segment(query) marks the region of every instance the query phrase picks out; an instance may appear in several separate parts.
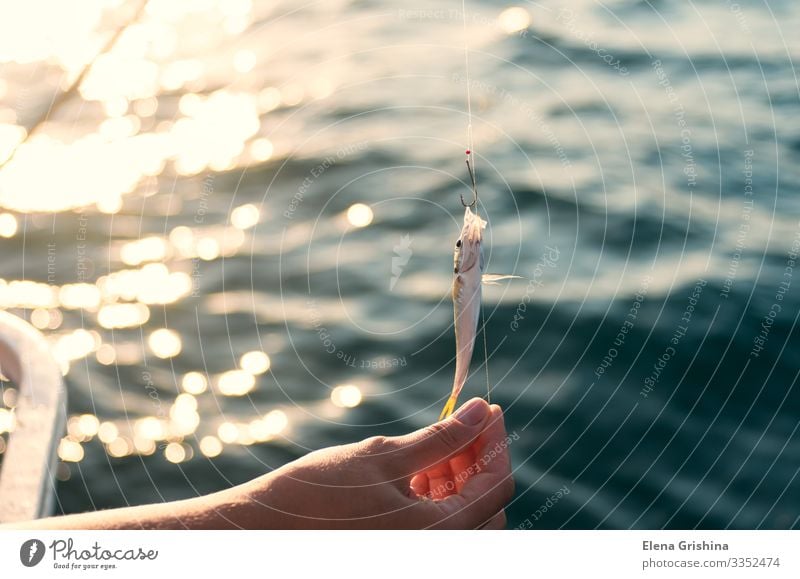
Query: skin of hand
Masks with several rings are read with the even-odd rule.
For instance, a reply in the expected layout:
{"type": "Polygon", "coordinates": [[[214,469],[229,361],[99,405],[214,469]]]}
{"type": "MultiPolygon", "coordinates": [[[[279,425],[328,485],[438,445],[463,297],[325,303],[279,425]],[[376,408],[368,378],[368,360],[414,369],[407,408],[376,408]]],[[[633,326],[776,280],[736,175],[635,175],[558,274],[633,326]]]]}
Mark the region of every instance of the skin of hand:
{"type": "Polygon", "coordinates": [[[210,495],[174,502],[45,519],[14,526],[20,528],[78,529],[99,528],[221,529],[226,528],[267,529],[503,529],[506,524],[504,508],[513,495],[514,487],[508,451],[508,443],[501,408],[474,397],[448,419],[403,436],[370,438],[361,442],[318,450],[249,482],[210,495]]]}
{"type": "Polygon", "coordinates": [[[476,398],[467,402],[450,418],[404,436],[369,438],[359,443],[329,448],[314,452],[264,477],[243,485],[239,490],[246,495],[241,513],[247,527],[259,526],[259,519],[271,528],[276,517],[283,528],[364,528],[409,529],[432,528],[504,528],[506,521],[503,508],[513,495],[513,482],[501,408],[476,398]]]}

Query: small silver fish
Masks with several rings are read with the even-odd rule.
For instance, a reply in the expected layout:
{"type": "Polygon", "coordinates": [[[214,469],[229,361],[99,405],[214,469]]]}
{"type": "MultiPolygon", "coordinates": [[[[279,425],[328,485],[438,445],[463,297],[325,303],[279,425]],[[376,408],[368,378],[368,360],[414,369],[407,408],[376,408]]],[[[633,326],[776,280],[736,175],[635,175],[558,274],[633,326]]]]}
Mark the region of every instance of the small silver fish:
{"type": "Polygon", "coordinates": [[[451,415],[455,407],[457,399],[466,381],[473,352],[481,304],[484,261],[482,242],[482,235],[487,223],[467,206],[461,233],[455,245],[454,262],[454,276],[452,290],[456,344],[456,364],[455,375],[451,394],[439,418],[441,420],[451,415]]]}
{"type": "Polygon", "coordinates": [[[497,281],[517,278],[521,280],[521,276],[504,274],[484,274],[483,231],[488,223],[471,210],[477,203],[477,193],[473,171],[468,156],[467,165],[472,182],[474,197],[472,203],[468,204],[462,199],[465,210],[464,220],[461,233],[455,245],[454,262],[454,275],[452,293],[454,308],[454,320],[456,343],[456,368],[451,394],[440,415],[439,420],[449,417],[454,410],[459,395],[467,379],[477,332],[478,319],[481,309],[482,284],[499,285],[497,281]]]}

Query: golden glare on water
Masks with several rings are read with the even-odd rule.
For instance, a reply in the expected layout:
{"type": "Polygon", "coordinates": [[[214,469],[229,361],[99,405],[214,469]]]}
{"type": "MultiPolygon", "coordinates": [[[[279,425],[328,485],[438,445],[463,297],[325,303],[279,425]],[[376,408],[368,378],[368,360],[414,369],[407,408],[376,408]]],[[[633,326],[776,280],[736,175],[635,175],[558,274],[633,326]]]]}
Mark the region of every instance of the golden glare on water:
{"type": "Polygon", "coordinates": [[[224,422],[217,428],[217,435],[221,441],[229,444],[236,442],[239,435],[239,429],[236,424],[229,422],[224,422]]]}
{"type": "Polygon", "coordinates": [[[60,362],[67,362],[80,359],[95,351],[99,346],[97,334],[83,329],[78,329],[70,333],[64,334],[57,338],[52,348],[52,353],[56,360],[60,362]]]}
{"type": "MultiPolygon", "coordinates": [[[[122,209],[122,197],[136,190],[144,177],[160,174],[170,160],[181,174],[195,174],[207,167],[228,168],[236,165],[247,140],[259,129],[258,111],[264,109],[252,95],[221,90],[197,97],[211,82],[220,83],[203,52],[203,46],[216,46],[241,34],[253,20],[253,4],[245,0],[206,0],[202,2],[147,1],[143,15],[126,25],[109,50],[98,53],[112,30],[122,25],[132,12],[127,4],[89,0],[73,5],[56,0],[32,0],[0,9],[0,62],[54,67],[60,76],[59,87],[66,91],[88,63],[92,63],[76,88],[79,99],[99,104],[101,115],[92,132],[81,131],[74,139],[75,123],[52,114],[47,124],[54,130],[41,131],[23,143],[27,135],[14,110],[0,109],[0,163],[16,149],[14,157],[0,174],[0,204],[16,210],[53,212],[96,204],[102,212],[115,214],[122,209]],[[146,125],[143,121],[158,114],[160,93],[192,89],[197,105],[190,110],[180,107],[181,114],[174,123],[146,125]]],[[[232,54],[229,76],[251,72],[260,59],[251,49],[240,49],[232,54]]],[[[15,97],[17,109],[30,108],[25,102],[41,95],[13,94],[13,85],[3,79],[0,83],[0,98],[15,97]]]]}
{"type": "Polygon", "coordinates": [[[107,444],[107,451],[110,456],[117,458],[121,458],[130,455],[133,449],[132,445],[125,437],[118,437],[107,444]]]}
{"type": "Polygon", "coordinates": [[[182,351],[182,342],[178,333],[172,330],[162,328],[152,332],[148,338],[148,346],[155,356],[164,359],[176,356],[182,351]]]}
{"type": "Polygon", "coordinates": [[[251,228],[259,222],[260,214],[259,210],[254,204],[245,204],[234,209],[231,214],[231,224],[238,229],[243,230],[251,228]]]}
{"type": "Polygon", "coordinates": [[[259,108],[261,112],[269,112],[279,107],[282,101],[281,93],[279,89],[275,87],[270,87],[263,89],[258,93],[257,102],[259,108]]]}
{"type": "MultiPolygon", "coordinates": [[[[157,441],[167,441],[164,451],[164,458],[171,462],[182,462],[191,460],[194,455],[194,448],[183,438],[193,436],[201,420],[197,411],[197,398],[185,393],[178,396],[170,408],[168,420],[154,416],[147,416],[137,419],[129,431],[123,424],[124,436],[115,422],[106,421],[101,423],[94,414],[72,415],[67,422],[68,435],[61,440],[58,453],[63,462],[79,462],[85,458],[83,445],[88,443],[96,436],[104,446],[108,455],[115,458],[122,458],[132,455],[152,455],[159,449],[157,441]]],[[[286,431],[290,420],[284,411],[276,409],[249,422],[222,422],[217,428],[215,434],[198,435],[197,449],[206,457],[213,458],[223,453],[225,443],[245,446],[270,441],[286,431]]],[[[10,428],[13,420],[13,413],[0,408],[0,433],[5,428],[10,428]]]]}
{"type": "Polygon", "coordinates": [[[181,272],[170,272],[166,265],[159,263],[150,263],[138,269],[121,270],[99,278],[96,284],[102,293],[105,300],[113,302],[117,300],[136,301],[149,305],[174,303],[191,292],[192,286],[192,281],[188,274],[181,272]]]}
{"type": "Polygon", "coordinates": [[[170,242],[178,251],[183,257],[194,257],[194,234],[190,228],[186,226],[177,226],[170,232],[169,237],[170,242]]]}
{"type": "Polygon", "coordinates": [[[133,443],[135,451],[139,454],[144,455],[150,455],[154,453],[157,447],[155,441],[151,439],[140,437],[134,437],[133,443]]]}
{"type": "Polygon", "coordinates": [[[16,218],[12,214],[6,213],[2,213],[0,216],[0,237],[9,238],[13,237],[16,233],[18,227],[16,218]]]}
{"type": "Polygon", "coordinates": [[[47,328],[50,324],[51,318],[49,310],[41,308],[36,308],[31,312],[30,319],[31,324],[38,329],[43,329],[47,328]]]}
{"type": "MultiPolygon", "coordinates": [[[[27,132],[23,127],[3,122],[0,122],[0,162],[4,162],[10,156],[13,151],[27,136],[27,132]]],[[[14,113],[12,118],[2,120],[16,120],[16,113],[14,113]]]]}
{"type": "Polygon", "coordinates": [[[60,459],[66,462],[80,462],[84,457],[84,451],[82,445],[78,442],[65,438],[60,441],[57,452],[60,459]]]}
{"type": "Polygon", "coordinates": [[[211,237],[204,237],[197,242],[197,255],[205,261],[211,261],[220,256],[220,249],[218,241],[211,237]]]}
{"type": "Polygon", "coordinates": [[[234,54],[233,65],[235,70],[240,73],[246,73],[251,71],[255,67],[257,60],[256,56],[251,50],[241,49],[234,54]]]}
{"type": "MultiPolygon", "coordinates": [[[[122,114],[127,107],[127,101],[151,97],[158,91],[159,67],[154,63],[137,56],[122,55],[117,51],[101,55],[96,59],[80,88],[81,95],[87,100],[94,100],[109,103],[125,103],[124,107],[118,106],[116,110],[117,114],[122,114]]],[[[107,112],[114,113],[114,109],[107,108],[107,112]]]]}
{"type": "Polygon", "coordinates": [[[120,304],[113,304],[101,307],[97,315],[98,322],[103,328],[110,329],[114,329],[138,327],[146,323],[150,318],[150,309],[145,305],[140,303],[120,304]]]}
{"type": "Polygon", "coordinates": [[[178,120],[172,128],[171,137],[175,143],[176,156],[175,165],[178,172],[185,175],[194,175],[212,165],[225,167],[235,159],[242,151],[246,140],[256,133],[260,125],[255,99],[246,93],[231,93],[225,90],[220,90],[207,97],[203,97],[191,107],[192,113],[178,120]],[[215,135],[213,139],[206,138],[211,134],[215,135]]]}
{"type": "Polygon", "coordinates": [[[127,265],[136,266],[148,261],[162,261],[167,255],[167,245],[163,239],[159,237],[149,237],[126,243],[122,248],[120,254],[122,261],[127,265]]]}
{"type": "Polygon", "coordinates": [[[516,33],[527,28],[530,24],[530,15],[526,9],[521,7],[509,7],[501,13],[498,20],[501,27],[506,33],[511,34],[516,33]]]}
{"type": "Polygon", "coordinates": [[[55,308],[58,304],[58,298],[56,288],[44,283],[25,280],[14,280],[10,282],[0,279],[0,306],[7,308],[25,308],[29,309],[40,308],[55,308]]]}
{"type": "Polygon", "coordinates": [[[112,422],[102,422],[98,429],[98,437],[101,442],[108,444],[115,440],[118,437],[119,433],[118,427],[112,422]]]}
{"type": "Polygon", "coordinates": [[[282,88],[281,95],[282,103],[285,105],[290,107],[295,106],[301,103],[305,96],[305,91],[301,85],[296,83],[289,83],[282,88]]]}
{"type": "Polygon", "coordinates": [[[362,203],[357,203],[348,208],[347,213],[347,218],[350,224],[356,227],[366,227],[373,221],[373,211],[369,206],[362,203]]]}
{"type": "Polygon", "coordinates": [[[175,91],[201,78],[206,71],[205,65],[201,60],[195,59],[184,59],[180,60],[176,60],[165,65],[160,78],[160,86],[167,91],[175,91]]]}
{"type": "Polygon", "coordinates": [[[178,106],[180,111],[183,115],[189,116],[197,113],[202,102],[201,96],[197,94],[189,92],[189,93],[184,94],[180,97],[178,106]]]}
{"type": "Polygon", "coordinates": [[[74,66],[82,61],[87,51],[99,38],[96,28],[99,22],[104,4],[102,0],[89,0],[72,5],[51,0],[31,0],[17,5],[13,3],[2,7],[0,14],[0,62],[14,62],[22,64],[44,60],[53,59],[67,69],[74,66]]]}
{"type": "MultiPolygon", "coordinates": [[[[74,6],[54,0],[35,0],[0,9],[0,64],[13,63],[8,80],[0,78],[0,164],[0,220],[0,236],[47,247],[46,266],[29,277],[24,269],[19,279],[0,279],[0,309],[28,310],[22,315],[45,334],[60,369],[80,386],[82,371],[104,384],[119,367],[141,378],[148,351],[165,362],[148,360],[146,395],[154,399],[125,408],[125,418],[105,419],[104,411],[81,408],[67,419],[67,436],[59,442],[58,455],[64,463],[80,461],[102,448],[112,458],[149,454],[179,464],[198,452],[209,458],[220,456],[228,446],[273,441],[290,427],[289,415],[279,408],[222,422],[207,411],[216,403],[235,406],[242,401],[213,399],[209,387],[223,396],[240,397],[252,393],[274,362],[258,343],[242,348],[237,367],[223,366],[209,379],[206,371],[177,370],[179,394],[172,400],[175,383],[165,370],[184,349],[184,342],[165,312],[195,307],[182,301],[197,290],[199,276],[211,271],[202,287],[215,287],[216,263],[202,263],[239,255],[257,225],[271,219],[265,204],[238,202],[226,223],[224,212],[231,198],[226,175],[214,182],[216,172],[251,168],[292,151],[291,144],[271,132],[288,108],[331,96],[338,79],[334,70],[312,78],[297,76],[279,87],[264,84],[280,82],[259,72],[273,66],[271,46],[237,44],[254,17],[251,0],[147,1],[142,15],[129,23],[123,1],[88,0],[74,6]],[[26,64],[44,76],[41,86],[25,87],[16,68],[26,64]],[[38,125],[35,110],[52,102],[60,89],[66,98],[38,125]],[[97,53],[117,27],[122,32],[110,48],[97,53]],[[43,232],[54,235],[52,256],[43,232]]],[[[362,202],[349,206],[340,222],[364,228],[373,222],[373,209],[362,202]]],[[[350,409],[362,401],[359,387],[343,384],[330,395],[335,405],[350,409]]],[[[14,430],[14,411],[0,407],[0,434],[14,430]]],[[[16,403],[16,390],[5,387],[2,400],[10,408],[16,403]]],[[[103,399],[98,406],[119,417],[121,408],[106,407],[103,399]]],[[[197,369],[205,366],[187,356],[186,363],[197,369]]],[[[71,475],[68,467],[59,477],[65,480],[71,475]]],[[[282,348],[264,345],[271,354],[282,348]]]]}
{"type": "Polygon", "coordinates": [[[18,392],[15,388],[7,387],[3,390],[2,397],[2,403],[9,408],[16,407],[18,392]]]}
{"type": "Polygon", "coordinates": [[[13,431],[15,424],[15,417],[13,412],[3,408],[0,408],[0,433],[9,432],[13,431]]]}
{"type": "Polygon", "coordinates": [[[198,406],[197,399],[192,395],[188,393],[182,393],[177,396],[175,402],[175,407],[183,409],[188,411],[192,411],[196,410],[198,406]]]}
{"type": "Polygon", "coordinates": [[[149,97],[151,98],[141,99],[134,102],[134,112],[140,117],[145,118],[153,116],[158,111],[158,99],[154,97],[149,97]]]}
{"type": "Polygon", "coordinates": [[[149,416],[137,420],[134,425],[134,431],[138,437],[151,440],[162,440],[166,438],[167,434],[167,429],[163,421],[153,416],[149,416]]]}
{"type": "Polygon", "coordinates": [[[334,388],[331,393],[331,400],[335,406],[343,408],[352,408],[358,406],[362,399],[362,394],[360,390],[356,385],[350,384],[345,384],[334,388]]]}
{"type": "Polygon", "coordinates": [[[99,427],[99,421],[96,416],[89,414],[80,415],[78,422],[78,427],[81,433],[86,437],[92,437],[97,435],[99,427]]]}
{"type": "Polygon", "coordinates": [[[238,427],[238,434],[237,438],[235,442],[240,445],[247,446],[251,445],[257,442],[252,435],[250,431],[249,425],[243,424],[238,427]]]}
{"type": "Polygon", "coordinates": [[[153,147],[153,135],[137,135],[133,137],[109,141],[99,134],[84,136],[71,143],[66,143],[45,134],[36,134],[18,148],[16,154],[0,173],[0,205],[20,211],[33,211],[54,212],[93,204],[108,197],[119,197],[134,190],[142,177],[152,165],[151,158],[163,148],[153,147]],[[47,172],[42,170],[44,163],[48,168],[47,172]]]}
{"type": "Polygon", "coordinates": [[[82,283],[68,284],[61,287],[59,291],[59,299],[61,306],[67,309],[84,309],[93,311],[97,309],[101,301],[101,293],[98,287],[94,284],[82,283]]]}
{"type": "Polygon", "coordinates": [[[117,359],[116,354],[116,350],[112,345],[108,344],[102,344],[95,353],[96,358],[98,362],[103,365],[108,366],[114,363],[117,359]]]}
{"type": "MultiPolygon", "coordinates": [[[[288,419],[285,413],[280,410],[273,410],[262,418],[251,421],[247,427],[247,433],[253,442],[264,442],[270,440],[285,430],[288,425],[288,419]]],[[[241,431],[236,440],[241,443],[241,431]]]]}
{"type": "MultiPolygon", "coordinates": [[[[119,117],[125,114],[128,110],[129,106],[129,102],[127,98],[123,96],[115,96],[114,94],[104,99],[99,98],[95,100],[102,100],[102,104],[105,112],[110,118],[119,117]]],[[[82,85],[84,93],[92,92],[85,87],[90,86],[90,83],[86,83],[82,85]]],[[[97,60],[101,60],[108,57],[103,55],[97,60]]],[[[91,100],[88,94],[84,94],[87,98],[91,100]]]]}
{"type": "Polygon", "coordinates": [[[138,364],[142,362],[144,355],[142,343],[138,341],[132,342],[122,342],[116,341],[113,346],[114,352],[114,363],[120,366],[130,366],[138,364]]]}
{"type": "Polygon", "coordinates": [[[199,425],[200,417],[196,410],[197,406],[196,399],[190,394],[180,394],[171,407],[169,413],[171,421],[169,426],[170,432],[173,436],[181,437],[193,434],[199,425]]]}
{"type": "Polygon", "coordinates": [[[108,196],[97,201],[96,205],[98,210],[103,213],[110,214],[116,214],[122,209],[123,201],[121,196],[108,196]]]}
{"type": "Polygon", "coordinates": [[[271,363],[269,356],[263,352],[259,351],[252,351],[244,354],[240,360],[240,368],[246,372],[253,375],[258,375],[263,374],[269,370],[271,363]]]}
{"type": "Polygon", "coordinates": [[[255,379],[253,375],[243,370],[230,370],[218,376],[217,381],[217,389],[222,395],[229,396],[242,396],[248,394],[255,386],[255,379]]]}
{"type": "Polygon", "coordinates": [[[314,99],[321,100],[327,98],[333,93],[334,89],[333,83],[328,78],[319,78],[313,82],[310,88],[311,95],[314,99]]]}
{"type": "Polygon", "coordinates": [[[260,138],[254,140],[250,145],[250,155],[254,160],[263,162],[269,160],[272,156],[274,151],[274,147],[271,141],[266,138],[260,138]]]}
{"type": "MultiPolygon", "coordinates": [[[[179,173],[189,175],[198,173],[207,167],[229,168],[243,151],[245,142],[259,129],[258,112],[254,97],[243,93],[235,94],[222,90],[205,97],[196,96],[196,102],[181,108],[191,112],[163,130],[140,133],[141,123],[136,115],[118,116],[104,121],[96,134],[90,134],[68,143],[46,135],[35,135],[18,148],[15,156],[0,175],[0,204],[22,211],[57,211],[102,202],[107,213],[119,211],[122,196],[135,190],[143,177],[160,173],[168,160],[172,159],[179,173]],[[44,158],[52,171],[40,171],[44,158]]],[[[25,135],[16,130],[0,131],[0,153],[11,150],[25,135]]],[[[125,112],[127,105],[106,113],[112,115],[125,112]]]]}
{"type": "Polygon", "coordinates": [[[130,137],[138,133],[141,126],[141,121],[136,115],[127,115],[109,118],[102,122],[99,128],[99,134],[109,140],[121,139],[126,137],[130,137]]]}
{"type": "Polygon", "coordinates": [[[247,433],[253,440],[255,442],[264,442],[270,439],[271,435],[262,419],[257,419],[250,422],[248,426],[247,433]]]}
{"type": "Polygon", "coordinates": [[[266,428],[270,434],[280,434],[288,425],[288,418],[284,412],[280,410],[272,410],[262,420],[266,428]]]}
{"type": "Polygon", "coordinates": [[[217,437],[208,435],[202,438],[199,445],[200,450],[205,457],[213,458],[218,456],[222,453],[223,447],[222,443],[217,437]]]}
{"type": "Polygon", "coordinates": [[[199,372],[189,372],[183,376],[181,383],[183,390],[187,393],[195,395],[201,394],[207,390],[207,380],[205,375],[199,372]]]}
{"type": "Polygon", "coordinates": [[[88,437],[85,436],[81,430],[80,425],[80,417],[76,416],[73,416],[68,419],[67,423],[67,427],[68,439],[72,440],[83,441],[88,440],[88,437]]]}

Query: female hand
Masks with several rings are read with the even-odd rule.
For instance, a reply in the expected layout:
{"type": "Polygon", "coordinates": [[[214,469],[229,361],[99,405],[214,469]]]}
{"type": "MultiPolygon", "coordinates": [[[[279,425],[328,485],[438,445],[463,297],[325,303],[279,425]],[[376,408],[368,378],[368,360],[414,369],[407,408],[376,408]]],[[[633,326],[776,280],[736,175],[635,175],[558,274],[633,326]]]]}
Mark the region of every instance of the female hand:
{"type": "Polygon", "coordinates": [[[476,398],[467,402],[450,418],[407,435],[395,437],[374,437],[358,443],[329,448],[314,452],[271,473],[232,490],[238,496],[228,514],[235,525],[248,528],[363,528],[411,529],[422,528],[503,528],[505,524],[504,506],[513,495],[513,482],[508,454],[508,442],[501,409],[476,398]]]}
{"type": "Polygon", "coordinates": [[[450,418],[404,436],[371,438],[361,442],[317,451],[247,483],[206,496],[179,501],[43,519],[14,525],[18,529],[212,529],[235,528],[262,529],[355,529],[359,528],[416,529],[426,528],[499,529],[505,526],[504,506],[512,496],[514,487],[508,454],[510,439],[506,436],[501,408],[476,398],[466,403],[450,418]]]}

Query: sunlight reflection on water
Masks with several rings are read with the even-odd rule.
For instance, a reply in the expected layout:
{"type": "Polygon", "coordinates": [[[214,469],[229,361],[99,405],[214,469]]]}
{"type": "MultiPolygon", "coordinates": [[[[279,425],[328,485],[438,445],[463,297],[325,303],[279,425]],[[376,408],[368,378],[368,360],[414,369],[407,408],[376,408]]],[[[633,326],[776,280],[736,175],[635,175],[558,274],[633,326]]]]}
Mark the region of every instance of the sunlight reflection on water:
{"type": "MultiPolygon", "coordinates": [[[[295,83],[283,91],[274,86],[237,87],[236,75],[247,73],[264,62],[265,54],[236,45],[236,39],[256,18],[264,18],[270,9],[263,6],[256,11],[249,0],[192,2],[150,0],[137,18],[130,2],[84,2],[69,7],[56,0],[39,0],[19,5],[0,5],[0,60],[9,74],[0,87],[0,161],[0,205],[17,213],[81,211],[81,229],[74,240],[58,240],[59,250],[66,242],[81,250],[81,263],[91,251],[86,224],[98,214],[121,214],[128,194],[149,194],[151,177],[187,177],[210,171],[224,171],[270,160],[276,152],[273,142],[261,134],[264,113],[302,103],[305,91],[295,83]],[[85,66],[87,72],[72,95],[42,123],[29,112],[77,80],[85,66]],[[23,86],[24,65],[46,66],[42,83],[27,89],[23,86]],[[125,26],[109,51],[100,51],[115,30],[125,26]]],[[[167,360],[180,356],[186,346],[179,330],[157,326],[158,308],[193,298],[197,260],[209,262],[242,254],[247,232],[263,219],[258,206],[248,202],[230,210],[229,226],[209,214],[211,208],[199,208],[191,227],[177,224],[163,234],[108,239],[109,264],[120,261],[131,269],[113,267],[92,279],[88,266],[79,270],[81,281],[56,284],[55,242],[48,252],[48,279],[0,279],[0,308],[30,312],[31,323],[49,333],[54,355],[67,375],[76,361],[92,357],[102,366],[140,365],[146,355],[141,345],[91,329],[118,331],[148,328],[142,338],[155,358],[167,360]],[[81,312],[81,328],[63,318],[66,311],[81,312]]],[[[269,354],[253,348],[240,357],[239,366],[210,376],[202,367],[182,374],[182,394],[177,394],[166,416],[137,417],[132,426],[86,414],[70,416],[68,432],[58,450],[63,462],[79,462],[85,457],[82,445],[98,437],[111,457],[153,454],[162,440],[165,459],[176,464],[192,458],[192,446],[183,440],[193,436],[201,421],[195,396],[205,395],[210,380],[214,395],[242,397],[257,387],[256,378],[271,370],[269,354]]],[[[207,458],[221,455],[225,445],[268,441],[284,431],[290,420],[281,410],[271,409],[245,425],[223,421],[220,438],[206,434],[198,445],[207,458]]],[[[15,213],[0,213],[0,236],[13,239],[20,229],[15,213]]],[[[314,84],[318,97],[332,88],[314,84]]],[[[164,386],[153,383],[147,389],[153,395],[164,386]]],[[[13,389],[7,386],[5,399],[11,403],[13,389]]],[[[159,216],[148,209],[148,219],[159,216]]]]}
{"type": "MultiPolygon", "coordinates": [[[[0,235],[4,250],[0,304],[44,332],[69,384],[70,417],[59,451],[60,500],[67,511],[175,498],[217,489],[273,468],[314,448],[422,427],[435,420],[452,381],[452,250],[463,213],[457,193],[469,191],[464,165],[465,89],[471,88],[481,215],[487,217],[487,270],[533,279],[484,289],[493,401],[504,405],[507,425],[522,435],[513,448],[519,492],[508,516],[522,520],[567,480],[574,490],[543,525],[660,526],[660,512],[678,512],[685,527],[710,513],[727,523],[724,504],[747,503],[736,523],[787,526],[784,512],[712,469],[724,443],[734,461],[780,445],[795,422],[782,407],[773,410],[774,432],[759,431],[768,420],[754,409],[750,421],[717,423],[717,410],[725,405],[752,336],[735,329],[757,323],[797,231],[799,116],[794,68],[800,37],[781,32],[800,26],[800,12],[780,0],[764,11],[722,2],[669,3],[572,1],[568,4],[468,2],[472,76],[466,78],[460,8],[429,11],[389,1],[253,2],[246,0],[150,0],[137,17],[138,2],[36,0],[0,5],[0,235]],[[639,387],[684,310],[684,292],[702,276],[709,288],[671,369],[692,368],[687,387],[680,376],[661,381],[662,405],[636,404],[639,387]],[[726,277],[739,234],[744,147],[754,150],[753,186],[759,193],[729,299],[720,307],[711,288],[726,277]],[[630,344],[600,381],[593,377],[646,274],[651,280],[630,344]],[[671,476],[680,490],[701,480],[703,500],[685,502],[674,486],[652,499],[671,476]],[[731,357],[711,381],[702,373],[730,347],[731,357]],[[679,120],[691,127],[691,169],[687,157],[679,120]],[[551,268],[538,263],[541,255],[561,256],[551,268]],[[734,501],[715,501],[727,483],[734,501]],[[686,186],[690,168],[698,186],[686,186]],[[122,29],[109,51],[102,48],[122,29]]],[[[15,388],[4,381],[0,422],[0,455],[14,423],[15,388]]],[[[791,454],[762,482],[776,498],[794,472],[791,454]]],[[[787,357],[768,379],[778,401],[797,368],[787,357]]],[[[484,368],[476,368],[463,396],[486,394],[484,368]]],[[[724,415],[749,414],[750,391],[724,415]]],[[[742,472],[754,478],[764,473],[764,461],[742,472]]]]}

